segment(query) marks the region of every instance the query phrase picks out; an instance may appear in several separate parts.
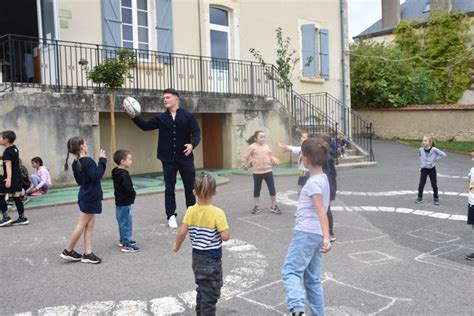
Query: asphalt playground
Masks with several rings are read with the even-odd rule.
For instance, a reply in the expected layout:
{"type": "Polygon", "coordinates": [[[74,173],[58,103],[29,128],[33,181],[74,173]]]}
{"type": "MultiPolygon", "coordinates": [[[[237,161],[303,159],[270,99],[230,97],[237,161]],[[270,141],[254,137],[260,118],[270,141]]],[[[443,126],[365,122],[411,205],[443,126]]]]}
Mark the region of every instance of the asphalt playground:
{"type": "MultiPolygon", "coordinates": [[[[472,165],[470,157],[451,153],[437,166],[441,205],[433,205],[428,182],[423,204],[415,204],[419,173],[417,149],[394,142],[376,141],[374,145],[377,166],[369,168],[343,169],[338,170],[338,194],[333,206],[336,240],[331,251],[323,257],[322,279],[325,293],[326,315],[474,315],[474,262],[464,259],[464,253],[474,252],[474,230],[466,224],[467,200],[467,174],[472,165]]],[[[195,285],[191,268],[191,248],[187,240],[177,254],[171,251],[176,231],[167,227],[164,209],[164,195],[158,189],[160,178],[154,176],[134,183],[143,186],[133,208],[134,239],[142,250],[137,253],[121,253],[117,245],[118,235],[113,199],[104,200],[102,214],[98,216],[94,233],[94,252],[104,260],[98,265],[64,262],[58,257],[76,223],[79,211],[74,202],[75,189],[55,193],[73,197],[69,200],[54,196],[53,190],[48,203],[46,196],[29,203],[26,213],[31,225],[0,228],[0,263],[2,267],[0,283],[0,315],[193,315],[195,285]]],[[[224,245],[224,285],[217,315],[287,315],[284,291],[281,281],[281,270],[292,234],[296,200],[296,172],[291,168],[276,173],[277,199],[284,213],[280,216],[267,211],[251,216],[253,184],[251,176],[242,172],[213,171],[220,183],[214,204],[225,210],[231,230],[231,240],[224,245]]],[[[177,191],[179,223],[185,210],[183,191],[177,191]]],[[[265,186],[262,191],[262,208],[271,206],[265,186]]],[[[82,251],[82,241],[75,250],[82,251]]]]}

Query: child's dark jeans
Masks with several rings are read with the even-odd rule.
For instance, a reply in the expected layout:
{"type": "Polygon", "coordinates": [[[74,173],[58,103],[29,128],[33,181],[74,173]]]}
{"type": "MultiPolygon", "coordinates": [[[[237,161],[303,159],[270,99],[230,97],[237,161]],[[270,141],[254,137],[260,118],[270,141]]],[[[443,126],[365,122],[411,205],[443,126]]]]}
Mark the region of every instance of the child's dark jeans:
{"type": "Polygon", "coordinates": [[[223,284],[222,267],[222,263],[221,259],[216,259],[204,256],[193,252],[192,257],[192,266],[195,278],[195,283],[197,284],[196,309],[196,316],[209,316],[216,315],[216,305],[220,295],[221,288],[223,284]]]}

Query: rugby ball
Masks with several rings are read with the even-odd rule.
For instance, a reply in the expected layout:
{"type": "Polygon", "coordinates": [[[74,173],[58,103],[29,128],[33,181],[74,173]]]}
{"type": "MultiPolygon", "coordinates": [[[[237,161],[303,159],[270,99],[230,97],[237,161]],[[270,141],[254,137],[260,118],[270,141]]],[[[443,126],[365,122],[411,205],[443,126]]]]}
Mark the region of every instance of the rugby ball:
{"type": "Polygon", "coordinates": [[[141,107],[138,101],[132,97],[126,97],[123,101],[122,105],[123,105],[124,110],[132,117],[134,117],[140,115],[141,111],[141,107]]]}

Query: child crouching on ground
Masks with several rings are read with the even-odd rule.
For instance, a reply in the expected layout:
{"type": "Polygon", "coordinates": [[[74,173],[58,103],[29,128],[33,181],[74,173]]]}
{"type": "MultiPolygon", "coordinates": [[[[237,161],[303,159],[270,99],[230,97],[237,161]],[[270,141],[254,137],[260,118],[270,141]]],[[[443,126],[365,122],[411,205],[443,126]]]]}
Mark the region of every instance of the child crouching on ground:
{"type": "Polygon", "coordinates": [[[197,203],[187,209],[183,222],[178,232],[175,243],[172,250],[176,253],[179,249],[189,230],[190,238],[193,250],[192,257],[192,266],[197,286],[196,307],[196,315],[204,315],[208,316],[216,315],[216,305],[220,296],[221,288],[223,284],[222,261],[222,241],[229,241],[229,228],[224,211],[212,205],[213,198],[216,193],[216,181],[210,174],[203,172],[196,178],[193,192],[197,199],[197,203]]]}
{"type": "Polygon", "coordinates": [[[31,195],[35,196],[43,194],[47,194],[49,189],[51,185],[51,177],[48,168],[43,165],[43,160],[39,157],[35,157],[31,159],[32,167],[37,171],[31,175],[31,180],[32,186],[27,190],[27,194],[31,194],[31,195]]]}

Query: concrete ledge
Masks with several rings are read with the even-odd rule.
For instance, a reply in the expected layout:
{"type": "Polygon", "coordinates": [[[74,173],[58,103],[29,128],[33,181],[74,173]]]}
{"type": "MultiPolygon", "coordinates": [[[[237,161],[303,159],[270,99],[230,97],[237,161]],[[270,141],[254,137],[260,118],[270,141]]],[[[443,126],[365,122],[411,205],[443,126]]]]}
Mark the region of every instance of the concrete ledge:
{"type": "Polygon", "coordinates": [[[339,170],[351,169],[360,168],[373,167],[377,166],[377,162],[371,162],[365,161],[367,162],[348,163],[345,163],[337,165],[336,164],[336,169],[339,170]]]}

